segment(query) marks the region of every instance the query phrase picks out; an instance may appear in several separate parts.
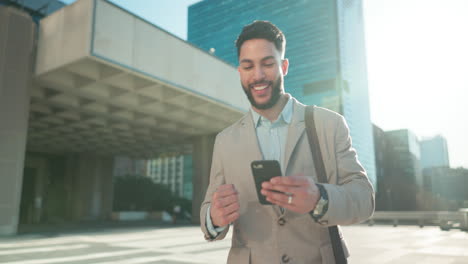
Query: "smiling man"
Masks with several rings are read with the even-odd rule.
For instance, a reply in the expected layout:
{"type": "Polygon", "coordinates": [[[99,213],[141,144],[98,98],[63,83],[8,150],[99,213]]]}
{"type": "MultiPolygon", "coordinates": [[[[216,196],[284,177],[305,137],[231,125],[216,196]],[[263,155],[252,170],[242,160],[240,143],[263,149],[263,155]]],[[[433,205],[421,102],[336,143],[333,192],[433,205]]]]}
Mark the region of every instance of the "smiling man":
{"type": "MultiPolygon", "coordinates": [[[[231,223],[234,229],[228,263],[336,263],[327,227],[333,225],[348,225],[364,221],[374,212],[374,193],[365,171],[357,159],[356,151],[352,148],[348,128],[343,117],[337,113],[321,108],[315,108],[314,117],[327,175],[328,183],[318,184],[312,155],[304,123],[306,106],[285,92],[283,81],[288,72],[289,62],[285,57],[286,40],[281,30],[268,21],[256,21],[244,27],[236,42],[239,62],[238,69],[243,89],[252,106],[250,111],[241,119],[217,135],[214,148],[209,186],[201,210],[201,226],[207,240],[216,240],[225,238],[231,223]],[[278,160],[284,177],[277,175],[268,182],[263,182],[261,192],[272,205],[260,205],[250,165],[254,160],[278,160]]],[[[345,242],[340,238],[345,257],[349,255],[345,242]]]]}

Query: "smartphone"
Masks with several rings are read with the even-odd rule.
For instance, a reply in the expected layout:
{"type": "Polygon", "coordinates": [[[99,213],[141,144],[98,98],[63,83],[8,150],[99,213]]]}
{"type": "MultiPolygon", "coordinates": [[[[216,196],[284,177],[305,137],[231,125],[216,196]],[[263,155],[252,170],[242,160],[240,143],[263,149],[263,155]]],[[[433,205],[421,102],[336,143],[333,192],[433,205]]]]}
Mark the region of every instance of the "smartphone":
{"type": "MultiPolygon", "coordinates": [[[[261,194],[261,186],[263,182],[268,181],[272,178],[278,176],[282,176],[280,165],[277,160],[259,160],[251,162],[251,167],[256,187],[258,198],[260,203],[266,205],[273,205],[268,201],[267,201],[265,196],[261,194]]],[[[280,191],[275,191],[278,192],[280,191]]]]}

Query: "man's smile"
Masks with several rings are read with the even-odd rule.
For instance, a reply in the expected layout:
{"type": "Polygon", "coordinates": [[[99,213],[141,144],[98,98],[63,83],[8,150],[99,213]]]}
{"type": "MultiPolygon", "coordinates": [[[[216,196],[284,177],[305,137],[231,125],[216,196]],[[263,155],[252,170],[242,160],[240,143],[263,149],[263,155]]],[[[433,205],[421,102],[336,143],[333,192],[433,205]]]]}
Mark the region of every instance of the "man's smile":
{"type": "Polygon", "coordinates": [[[266,84],[262,85],[257,85],[252,88],[257,91],[262,90],[268,87],[269,85],[270,84],[266,84]]]}
{"type": "Polygon", "coordinates": [[[267,91],[267,88],[271,87],[272,83],[273,82],[261,82],[263,83],[259,83],[250,85],[250,88],[255,91],[253,92],[258,95],[263,94],[267,91]]]}

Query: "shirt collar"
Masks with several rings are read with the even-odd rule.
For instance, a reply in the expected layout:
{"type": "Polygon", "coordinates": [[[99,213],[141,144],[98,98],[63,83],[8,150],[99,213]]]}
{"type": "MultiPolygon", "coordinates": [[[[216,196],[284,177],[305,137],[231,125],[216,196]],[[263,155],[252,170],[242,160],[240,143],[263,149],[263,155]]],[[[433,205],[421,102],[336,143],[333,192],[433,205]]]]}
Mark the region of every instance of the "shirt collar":
{"type": "MultiPolygon", "coordinates": [[[[279,120],[283,120],[288,124],[290,123],[292,118],[293,112],[293,103],[292,96],[289,96],[286,104],[280,114],[278,118],[275,122],[279,120]]],[[[252,114],[254,125],[256,127],[258,127],[262,116],[251,108],[250,109],[250,110],[252,114]]]]}

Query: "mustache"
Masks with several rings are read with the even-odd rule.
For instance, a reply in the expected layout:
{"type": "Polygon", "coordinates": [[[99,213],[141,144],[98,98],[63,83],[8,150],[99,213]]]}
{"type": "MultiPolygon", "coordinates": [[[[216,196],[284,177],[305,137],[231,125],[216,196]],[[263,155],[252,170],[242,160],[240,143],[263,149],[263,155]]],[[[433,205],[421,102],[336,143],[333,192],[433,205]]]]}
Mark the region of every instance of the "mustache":
{"type": "Polygon", "coordinates": [[[251,88],[251,90],[254,86],[259,85],[272,85],[273,82],[271,81],[261,80],[263,81],[259,81],[249,84],[249,88],[251,88]]]}

